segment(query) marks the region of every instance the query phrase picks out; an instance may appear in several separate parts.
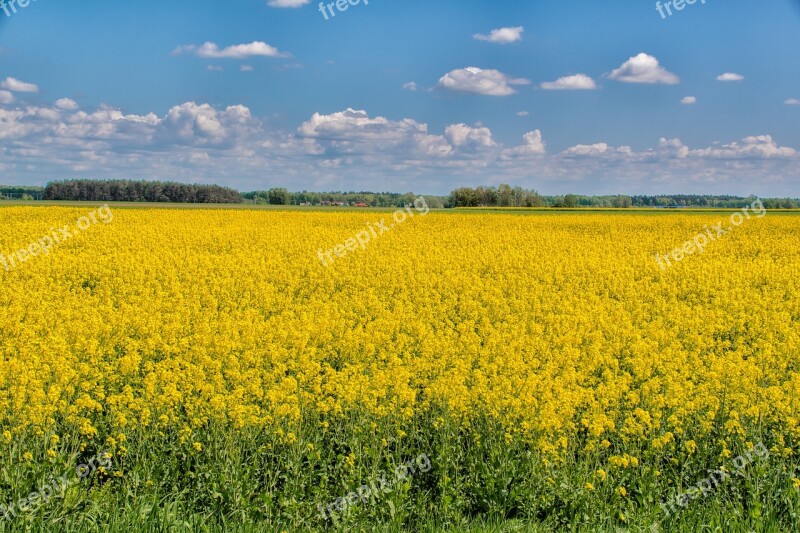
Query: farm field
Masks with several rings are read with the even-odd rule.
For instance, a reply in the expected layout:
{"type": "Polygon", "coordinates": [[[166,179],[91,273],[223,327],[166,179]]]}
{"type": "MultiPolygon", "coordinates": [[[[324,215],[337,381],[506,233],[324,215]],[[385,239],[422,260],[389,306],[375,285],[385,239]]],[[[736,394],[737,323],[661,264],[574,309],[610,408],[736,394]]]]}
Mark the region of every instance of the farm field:
{"type": "Polygon", "coordinates": [[[408,207],[402,221],[391,211],[358,210],[190,209],[83,204],[0,207],[0,520],[0,530],[116,531],[134,528],[156,531],[698,531],[703,526],[725,531],[792,531],[800,526],[800,247],[800,214],[751,210],[732,225],[733,211],[705,212],[431,211],[408,207]]]}

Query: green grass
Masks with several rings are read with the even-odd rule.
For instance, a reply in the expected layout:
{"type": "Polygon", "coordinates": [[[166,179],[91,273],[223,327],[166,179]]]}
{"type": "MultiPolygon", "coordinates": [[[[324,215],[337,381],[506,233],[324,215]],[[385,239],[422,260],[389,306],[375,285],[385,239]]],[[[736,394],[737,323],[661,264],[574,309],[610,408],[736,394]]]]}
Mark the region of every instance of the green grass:
{"type": "MultiPolygon", "coordinates": [[[[561,463],[552,463],[523,441],[506,442],[500,429],[488,420],[475,425],[471,433],[449,423],[432,432],[434,413],[368,431],[369,419],[355,413],[332,423],[326,433],[318,430],[318,421],[308,420],[295,429],[298,441],[286,445],[273,432],[205,426],[184,439],[178,431],[130,433],[125,454],[116,453],[106,473],[97,472],[30,512],[20,514],[11,522],[0,522],[0,531],[321,531],[439,532],[640,531],[797,531],[800,525],[797,513],[800,497],[791,480],[800,468],[796,460],[775,450],[748,465],[704,497],[689,501],[687,507],[668,517],[658,504],[687,490],[720,466],[732,464],[733,458],[720,459],[718,446],[700,441],[695,455],[674,449],[658,456],[631,443],[614,443],[607,451],[587,453],[578,442],[561,463]],[[431,468],[398,481],[391,492],[337,514],[337,520],[320,518],[317,504],[326,505],[391,471],[397,464],[421,454],[429,456],[431,468]],[[642,457],[637,466],[623,469],[609,468],[607,456],[625,452],[642,457]],[[383,446],[382,438],[403,427],[409,436],[383,446]],[[607,468],[608,477],[601,481],[595,471],[607,468]],[[200,453],[190,445],[197,439],[204,444],[200,453]]],[[[35,456],[29,463],[18,459],[22,450],[41,451],[47,437],[30,436],[2,447],[0,458],[0,504],[21,498],[78,462],[76,441],[64,442],[57,459],[35,456]]],[[[770,435],[749,435],[751,442],[770,441],[770,435]]],[[[98,452],[99,448],[82,451],[81,460],[98,452]]]]}

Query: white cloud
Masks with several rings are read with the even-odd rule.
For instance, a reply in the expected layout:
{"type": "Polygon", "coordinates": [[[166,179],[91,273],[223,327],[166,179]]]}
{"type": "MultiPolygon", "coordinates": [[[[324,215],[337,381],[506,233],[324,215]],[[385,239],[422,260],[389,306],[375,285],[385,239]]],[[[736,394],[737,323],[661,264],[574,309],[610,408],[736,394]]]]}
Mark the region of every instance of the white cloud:
{"type": "Polygon", "coordinates": [[[473,39],[499,44],[508,44],[522,40],[522,35],[524,31],[524,27],[520,26],[518,27],[505,27],[492,30],[488,35],[478,34],[473,35],[473,39]]]}
{"type": "Polygon", "coordinates": [[[280,51],[276,48],[260,41],[255,41],[248,44],[233,45],[222,49],[215,43],[211,42],[207,42],[200,46],[193,45],[181,46],[172,51],[173,55],[179,55],[183,53],[192,53],[202,58],[225,59],[242,59],[252,57],[289,57],[289,54],[280,51]]]}
{"type": "Polygon", "coordinates": [[[39,88],[36,84],[24,82],[12,77],[8,77],[0,83],[0,88],[8,90],[14,92],[28,92],[35,93],[39,92],[39,88]]]}
{"type": "Polygon", "coordinates": [[[258,128],[257,122],[252,119],[249,108],[242,106],[228,106],[223,112],[207,104],[199,105],[193,102],[188,102],[178,106],[172,107],[164,118],[157,121],[157,127],[153,134],[153,139],[158,142],[168,144],[179,144],[198,146],[211,146],[230,147],[236,145],[236,140],[252,133],[258,128]]]}
{"type": "Polygon", "coordinates": [[[685,105],[693,105],[697,103],[697,98],[693,96],[687,96],[683,98],[682,97],[681,103],[685,105]]]}
{"type": "Polygon", "coordinates": [[[717,144],[709,148],[691,151],[690,154],[695,156],[717,158],[733,159],[742,158],[789,158],[794,157],[797,153],[795,149],[779,146],[770,135],[748,136],[740,142],[735,142],[728,144],[717,144]]]}
{"type": "Polygon", "coordinates": [[[271,7],[284,8],[298,8],[309,3],[311,0],[270,0],[266,3],[271,7]]]}
{"type": "Polygon", "coordinates": [[[484,127],[472,128],[462,123],[448,126],[445,130],[445,136],[453,146],[458,148],[469,147],[476,149],[495,146],[491,130],[484,127]]]}
{"type": "Polygon", "coordinates": [[[224,71],[224,69],[222,66],[214,65],[208,65],[207,68],[208,71],[224,71]]]}
{"type": "Polygon", "coordinates": [[[529,112],[527,111],[519,111],[521,112],[517,112],[517,116],[523,117],[527,117],[529,116],[529,112]]]}
{"type": "Polygon", "coordinates": [[[680,82],[679,77],[660,66],[659,61],[654,57],[645,53],[641,53],[636,56],[630,58],[617,69],[611,72],[609,78],[623,82],[631,83],[654,84],[663,84],[674,85],[680,82]]]}
{"type": "Polygon", "coordinates": [[[240,67],[240,71],[245,72],[250,72],[254,71],[254,67],[253,67],[249,65],[241,65],[240,67]]]}
{"type": "Polygon", "coordinates": [[[328,140],[397,140],[405,137],[410,133],[426,133],[426,126],[415,121],[409,120],[398,122],[391,121],[384,117],[371,118],[366,111],[349,108],[343,111],[325,115],[318,113],[314,113],[310,120],[306,121],[299,127],[298,132],[302,137],[320,138],[328,140]]]}
{"type": "Polygon", "coordinates": [[[509,85],[522,85],[529,84],[530,80],[512,78],[499,71],[490,69],[486,70],[475,67],[469,67],[464,69],[456,69],[446,74],[439,80],[437,87],[453,91],[466,92],[494,96],[508,96],[518,92],[509,85]]]}
{"type": "Polygon", "coordinates": [[[107,106],[92,110],[73,110],[50,106],[0,107],[0,152],[4,176],[19,182],[41,183],[43,176],[66,176],[78,174],[90,178],[117,176],[221,183],[249,191],[267,186],[285,186],[294,190],[367,189],[405,190],[445,194],[458,185],[506,182],[556,194],[570,190],[598,194],[626,192],[633,194],[678,190],[690,193],[729,192],[739,194],[796,195],[796,184],[800,178],[800,155],[795,148],[783,146],[769,135],[751,136],[738,141],[689,148],[678,139],[661,138],[653,148],[636,150],[603,142],[581,144],[549,153],[540,129],[527,132],[519,145],[503,146],[488,127],[481,125],[452,124],[435,133],[427,125],[412,118],[391,119],[352,109],[326,114],[316,113],[292,131],[277,128],[265,119],[253,117],[246,106],[217,107],[188,101],[159,114],[132,115],[107,106]]]}
{"type": "Polygon", "coordinates": [[[681,140],[677,138],[672,139],[660,138],[657,151],[665,157],[669,157],[681,159],[687,157],[690,152],[689,148],[683,144],[681,140]]]}
{"type": "Polygon", "coordinates": [[[326,115],[316,113],[297,129],[298,138],[315,140],[330,154],[386,154],[399,150],[416,154],[435,155],[448,155],[452,150],[452,146],[441,136],[428,135],[427,125],[410,119],[392,121],[384,117],[370,117],[366,111],[350,109],[326,115]]]}
{"type": "Polygon", "coordinates": [[[418,87],[416,83],[417,82],[410,82],[406,83],[403,85],[403,89],[411,91],[417,91],[418,87]]]}
{"type": "Polygon", "coordinates": [[[530,156],[537,156],[546,154],[546,145],[539,129],[526,133],[523,137],[523,144],[520,146],[505,150],[502,155],[506,158],[530,156]]]}
{"type": "Polygon", "coordinates": [[[606,143],[598,143],[590,145],[578,145],[568,148],[559,155],[565,156],[584,157],[619,154],[627,155],[632,154],[631,148],[627,146],[617,147],[610,146],[606,143]]]}
{"type": "Polygon", "coordinates": [[[552,82],[545,82],[540,85],[542,89],[549,90],[593,90],[597,88],[595,81],[590,77],[584,74],[575,74],[577,75],[566,76],[552,82]]]}
{"type": "Polygon", "coordinates": [[[786,105],[800,105],[800,99],[794,98],[789,98],[783,103],[786,105]]]}
{"type": "Polygon", "coordinates": [[[55,107],[64,110],[74,110],[78,109],[78,105],[75,101],[68,98],[63,98],[55,101],[55,107]]]}
{"type": "Polygon", "coordinates": [[[745,79],[742,75],[735,73],[725,73],[716,77],[717,81],[726,82],[730,82],[741,81],[745,79]]]}
{"type": "Polygon", "coordinates": [[[13,103],[15,99],[13,94],[10,91],[0,90],[0,104],[9,104],[13,103]]]}

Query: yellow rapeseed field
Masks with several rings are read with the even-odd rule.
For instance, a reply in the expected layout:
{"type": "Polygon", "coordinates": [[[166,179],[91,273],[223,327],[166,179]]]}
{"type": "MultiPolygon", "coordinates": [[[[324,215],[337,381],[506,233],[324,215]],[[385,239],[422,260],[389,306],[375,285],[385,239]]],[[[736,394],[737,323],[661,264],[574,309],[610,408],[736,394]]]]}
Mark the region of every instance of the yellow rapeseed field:
{"type": "MultiPolygon", "coordinates": [[[[235,427],[273,425],[296,420],[309,410],[333,417],[358,407],[377,417],[410,417],[434,404],[445,404],[467,424],[477,412],[498,419],[513,436],[539,439],[555,451],[585,431],[590,446],[609,438],[647,439],[658,448],[688,430],[703,436],[721,415],[731,438],[756,423],[798,434],[800,379],[800,223],[794,218],[776,216],[751,221],[700,254],[663,271],[653,259],[719,220],[720,216],[514,215],[435,214],[414,220],[325,269],[316,256],[318,248],[339,243],[380,216],[375,214],[117,209],[113,222],[88,231],[50,252],[2,274],[0,317],[3,359],[0,368],[0,423],[11,432],[51,429],[58,419],[80,428],[86,439],[139,427],[201,425],[215,419],[235,427]]],[[[1,211],[2,249],[11,252],[84,215],[85,209],[15,208],[1,211]]]]}
{"type": "MultiPolygon", "coordinates": [[[[478,442],[488,423],[510,444],[525,444],[553,465],[577,457],[598,457],[602,474],[587,480],[587,490],[603,482],[607,472],[673,456],[690,457],[697,448],[713,444],[724,458],[762,438],[772,449],[789,454],[800,433],[800,218],[777,213],[748,221],[696,254],[664,269],[654,260],[721,220],[727,214],[519,213],[434,212],[413,218],[325,267],[317,251],[329,249],[392,213],[307,211],[123,209],[113,207],[113,222],[95,224],[45,253],[0,272],[0,420],[5,442],[41,443],[13,449],[19,462],[23,453],[45,458],[54,437],[77,439],[83,448],[106,448],[124,459],[132,435],[179,435],[190,453],[201,454],[211,427],[229,432],[268,431],[280,445],[310,445],[305,437],[349,418],[366,431],[392,427],[389,442],[415,438],[411,431],[434,434],[446,423],[478,442]]],[[[16,207],[0,209],[0,253],[10,254],[86,214],[88,208],[16,207]]]]}

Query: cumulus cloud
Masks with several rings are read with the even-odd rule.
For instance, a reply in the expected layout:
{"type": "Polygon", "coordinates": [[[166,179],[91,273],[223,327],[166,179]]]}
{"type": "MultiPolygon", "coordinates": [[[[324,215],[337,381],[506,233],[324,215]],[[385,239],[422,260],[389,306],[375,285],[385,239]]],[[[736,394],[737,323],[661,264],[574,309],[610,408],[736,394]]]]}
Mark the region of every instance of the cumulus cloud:
{"type": "Polygon", "coordinates": [[[243,59],[251,57],[274,57],[278,58],[289,57],[289,54],[282,52],[276,48],[261,41],[255,41],[248,44],[242,44],[229,46],[221,49],[216,43],[211,42],[207,42],[200,46],[192,45],[181,46],[172,51],[173,55],[179,55],[185,53],[191,53],[201,58],[222,59],[243,59]]]}
{"type": "Polygon", "coordinates": [[[74,100],[67,98],[63,98],[55,101],[55,107],[59,109],[66,110],[75,110],[79,108],[78,104],[74,100]]]}
{"type": "Polygon", "coordinates": [[[681,103],[685,105],[693,105],[697,103],[697,98],[693,96],[687,96],[683,98],[682,97],[681,103]]]}
{"type": "Polygon", "coordinates": [[[530,84],[529,80],[510,77],[499,71],[491,69],[486,70],[475,67],[469,67],[464,69],[456,69],[444,75],[438,82],[437,87],[453,91],[464,92],[494,96],[509,96],[518,92],[510,86],[530,84]]]}
{"type": "Polygon", "coordinates": [[[343,111],[327,115],[316,113],[299,127],[298,132],[305,137],[321,138],[331,140],[397,140],[407,137],[409,133],[426,133],[426,126],[409,119],[397,122],[380,116],[372,118],[366,111],[349,108],[343,111]]]}
{"type": "Polygon", "coordinates": [[[629,155],[633,153],[632,149],[627,146],[617,147],[613,147],[605,143],[598,143],[590,145],[584,145],[580,144],[569,148],[562,152],[561,155],[567,157],[583,157],[609,155],[620,154],[625,155],[629,155]]]}
{"type": "Polygon", "coordinates": [[[726,82],[732,82],[741,81],[745,79],[742,75],[735,73],[725,73],[716,77],[717,81],[726,82]]]}
{"type": "Polygon", "coordinates": [[[684,145],[679,138],[668,139],[666,138],[660,138],[657,150],[662,156],[680,159],[685,158],[689,155],[690,151],[688,147],[684,145]]]}
{"type": "Polygon", "coordinates": [[[160,119],[155,123],[156,127],[153,139],[160,143],[180,145],[230,147],[235,146],[238,141],[255,132],[259,129],[258,121],[254,121],[248,108],[240,105],[227,107],[223,110],[218,110],[208,104],[197,104],[193,102],[188,102],[178,106],[172,107],[164,118],[160,119]]]}
{"type": "Polygon", "coordinates": [[[690,151],[690,155],[704,157],[732,159],[745,158],[791,158],[797,155],[796,150],[792,148],[779,146],[771,135],[748,136],[740,142],[735,142],[727,144],[720,144],[704,149],[690,151]]]}
{"type": "Polygon", "coordinates": [[[0,90],[0,104],[8,104],[13,103],[15,99],[13,95],[10,91],[2,90],[0,90]]]}
{"type": "Polygon", "coordinates": [[[407,190],[444,194],[457,185],[500,180],[542,190],[567,189],[598,193],[650,193],[667,189],[703,193],[718,190],[776,195],[792,194],[800,177],[800,154],[768,135],[751,136],[737,141],[688,148],[680,139],[661,138],[653,149],[634,149],[602,142],[579,144],[550,153],[540,130],[528,131],[519,144],[503,145],[486,125],[450,124],[433,133],[425,123],[411,118],[389,118],[350,108],[327,114],[317,112],[291,131],[272,126],[270,122],[253,116],[246,106],[218,107],[203,103],[188,102],[171,107],[164,113],[129,114],[106,105],[93,110],[75,109],[64,98],[51,106],[0,104],[0,147],[4,176],[21,182],[38,183],[46,175],[119,176],[217,182],[250,191],[268,185],[313,190],[336,188],[407,190]],[[760,190],[752,191],[753,183],[761,184],[760,190]]]}
{"type": "Polygon", "coordinates": [[[462,123],[448,126],[445,130],[445,136],[449,141],[451,145],[458,148],[467,147],[477,149],[496,146],[490,129],[483,127],[473,128],[462,123]]]}
{"type": "Polygon", "coordinates": [[[399,150],[410,154],[435,156],[449,154],[453,147],[441,136],[429,135],[427,125],[411,119],[393,121],[381,116],[371,118],[366,111],[349,108],[343,111],[327,115],[316,113],[298,128],[297,136],[302,139],[313,139],[329,154],[389,154],[399,150]]]}
{"type": "Polygon", "coordinates": [[[526,133],[523,137],[523,144],[516,147],[504,150],[503,155],[506,158],[530,156],[537,156],[546,154],[546,146],[541,132],[539,129],[526,133]]]}
{"type": "Polygon", "coordinates": [[[595,81],[590,77],[584,74],[575,74],[577,75],[566,76],[552,82],[545,82],[540,85],[542,89],[549,90],[593,90],[597,88],[595,81]]]}
{"type": "Polygon", "coordinates": [[[636,56],[630,58],[617,69],[613,70],[609,77],[615,80],[628,83],[655,84],[665,84],[672,85],[680,83],[679,77],[660,66],[659,61],[654,57],[645,53],[641,53],[636,56]]]}
{"type": "Polygon", "coordinates": [[[403,85],[403,89],[411,91],[417,91],[418,87],[416,83],[417,82],[410,82],[406,83],[403,85]]]}
{"type": "Polygon", "coordinates": [[[488,35],[478,34],[473,35],[473,39],[499,44],[508,44],[522,40],[522,35],[524,31],[524,27],[520,26],[518,27],[505,27],[492,30],[488,35]]]}
{"type": "Polygon", "coordinates": [[[8,91],[17,92],[35,93],[39,92],[39,88],[36,84],[24,82],[12,77],[7,77],[6,79],[0,82],[0,88],[8,90],[8,91]]]}

